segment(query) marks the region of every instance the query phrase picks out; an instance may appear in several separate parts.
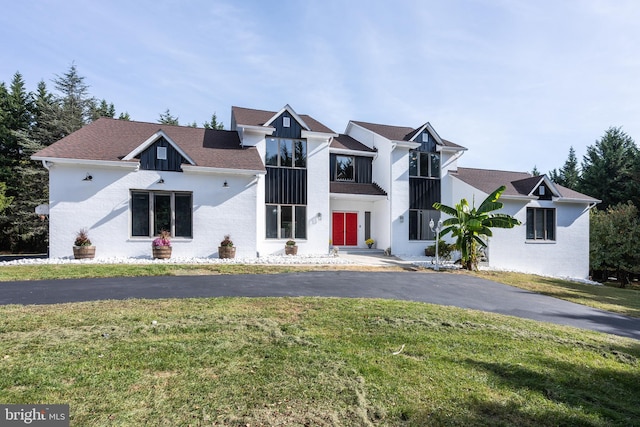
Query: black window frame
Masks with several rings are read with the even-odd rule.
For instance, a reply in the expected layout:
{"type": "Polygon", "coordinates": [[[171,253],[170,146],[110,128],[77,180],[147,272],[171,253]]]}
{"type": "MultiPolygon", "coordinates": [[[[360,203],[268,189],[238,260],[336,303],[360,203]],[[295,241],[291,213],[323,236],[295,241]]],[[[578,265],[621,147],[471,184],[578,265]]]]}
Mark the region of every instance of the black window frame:
{"type": "Polygon", "coordinates": [[[296,204],[265,204],[265,237],[268,240],[295,239],[307,240],[307,206],[296,204]],[[287,227],[283,227],[283,216],[288,209],[290,209],[290,222],[291,224],[290,233],[286,233],[287,227]],[[275,233],[269,228],[273,221],[275,212],[275,222],[276,228],[275,233]]]}
{"type": "Polygon", "coordinates": [[[301,169],[307,169],[307,159],[308,155],[307,148],[307,143],[306,139],[293,138],[275,137],[270,136],[266,138],[265,145],[265,165],[272,167],[279,167],[301,169]],[[291,142],[291,157],[283,159],[283,145],[288,142],[291,142]],[[271,153],[271,157],[269,150],[270,143],[274,142],[277,144],[277,148],[276,153],[271,153]],[[298,156],[298,143],[302,148],[302,156],[298,156]],[[275,163],[271,160],[275,157],[276,161],[275,163]]]}
{"type": "Polygon", "coordinates": [[[441,157],[439,152],[428,152],[417,150],[411,150],[409,153],[409,175],[411,178],[440,179],[441,167],[441,157]],[[434,169],[434,161],[438,162],[437,165],[434,169]],[[415,161],[414,165],[411,164],[415,161]]]}
{"type": "Polygon", "coordinates": [[[526,239],[529,241],[543,241],[556,242],[557,234],[556,208],[531,207],[527,207],[526,215],[526,239]]]}
{"type": "Polygon", "coordinates": [[[409,209],[409,241],[435,241],[436,237],[436,233],[429,228],[429,222],[432,218],[436,225],[441,217],[440,211],[433,209],[409,209]]]}
{"type": "Polygon", "coordinates": [[[169,197],[169,207],[168,230],[173,238],[193,239],[193,193],[186,191],[164,191],[142,190],[130,190],[130,228],[129,233],[132,238],[152,238],[157,236],[161,230],[157,227],[166,228],[163,225],[167,224],[167,218],[161,220],[156,217],[164,214],[159,212],[160,208],[157,199],[169,197]],[[147,207],[143,207],[141,203],[146,197],[147,207]],[[188,211],[187,218],[183,218],[181,214],[188,211]],[[184,199],[188,197],[188,205],[184,205],[184,199]],[[138,209],[146,211],[147,215],[142,212],[137,212],[138,209]],[[146,235],[140,230],[146,228],[146,235]],[[178,216],[175,214],[179,210],[178,216]]]}
{"type": "Polygon", "coordinates": [[[355,162],[356,164],[355,156],[347,155],[337,154],[335,164],[336,162],[335,169],[335,181],[344,182],[355,182],[355,162]],[[347,166],[345,169],[341,170],[339,166],[342,163],[338,160],[341,158],[350,159],[350,166],[347,166]],[[340,171],[347,171],[350,170],[350,177],[340,177],[340,171]]]}

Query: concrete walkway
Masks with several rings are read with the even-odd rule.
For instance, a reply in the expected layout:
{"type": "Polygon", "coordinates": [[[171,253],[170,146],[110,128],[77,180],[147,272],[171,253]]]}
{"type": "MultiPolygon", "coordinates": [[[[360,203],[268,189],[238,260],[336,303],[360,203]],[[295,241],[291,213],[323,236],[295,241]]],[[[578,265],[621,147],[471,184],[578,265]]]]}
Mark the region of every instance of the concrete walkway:
{"type": "Polygon", "coordinates": [[[354,298],[379,298],[425,302],[480,310],[565,325],[633,338],[640,340],[640,319],[623,316],[526,291],[521,289],[470,276],[441,273],[395,272],[319,271],[314,272],[268,275],[216,275],[57,280],[0,283],[0,305],[13,304],[50,304],[111,299],[147,298],[236,297],[285,297],[308,296],[354,298]]]}

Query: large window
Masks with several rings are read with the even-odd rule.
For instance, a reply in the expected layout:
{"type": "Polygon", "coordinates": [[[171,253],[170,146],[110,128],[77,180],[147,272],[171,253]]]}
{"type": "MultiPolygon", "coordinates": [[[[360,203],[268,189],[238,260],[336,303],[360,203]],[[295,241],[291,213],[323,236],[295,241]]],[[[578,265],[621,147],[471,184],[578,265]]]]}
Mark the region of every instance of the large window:
{"type": "Polygon", "coordinates": [[[555,209],[551,208],[527,208],[526,234],[526,238],[530,240],[542,240],[555,241],[555,209]]]}
{"type": "Polygon", "coordinates": [[[266,138],[266,153],[265,162],[267,166],[291,167],[300,168],[306,168],[307,149],[305,140],[277,138],[266,138]]]}
{"type": "Polygon", "coordinates": [[[336,168],[335,175],[337,181],[354,181],[354,156],[348,156],[336,155],[336,168]]]}
{"type": "Polygon", "coordinates": [[[440,212],[436,210],[409,210],[409,240],[435,240],[436,236],[434,232],[430,228],[430,221],[433,220],[436,225],[440,217],[440,212]]]}
{"type": "Polygon", "coordinates": [[[431,152],[411,151],[409,161],[409,175],[413,177],[436,178],[440,178],[440,157],[439,153],[431,152]]]}
{"type": "Polygon", "coordinates": [[[192,194],[184,192],[163,192],[141,191],[131,191],[131,203],[132,223],[131,235],[138,237],[152,237],[157,235],[163,230],[167,230],[175,237],[192,237],[192,194]]]}
{"type": "Polygon", "coordinates": [[[266,238],[271,239],[306,239],[306,206],[300,205],[266,205],[266,238]]]}

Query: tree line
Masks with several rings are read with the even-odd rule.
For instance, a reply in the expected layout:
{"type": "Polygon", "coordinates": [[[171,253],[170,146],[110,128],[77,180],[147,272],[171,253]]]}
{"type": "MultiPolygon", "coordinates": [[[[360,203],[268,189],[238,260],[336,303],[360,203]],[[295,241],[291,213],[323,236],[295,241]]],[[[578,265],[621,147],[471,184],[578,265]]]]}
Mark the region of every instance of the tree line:
{"type": "Polygon", "coordinates": [[[593,278],[605,282],[610,275],[615,275],[620,286],[626,286],[640,271],[640,152],[633,139],[618,127],[611,127],[592,145],[588,147],[580,166],[572,146],[567,159],[561,168],[550,171],[549,176],[552,181],[595,198],[601,201],[590,214],[590,270],[593,278]]]}
{"type": "MultiPolygon", "coordinates": [[[[34,91],[28,91],[22,75],[16,71],[10,83],[0,82],[0,253],[45,253],[48,249],[48,217],[35,215],[35,208],[39,205],[48,203],[48,174],[45,168],[30,159],[31,155],[101,117],[116,118],[116,112],[114,104],[91,96],[84,77],[79,74],[76,65],[72,64],[66,72],[52,79],[52,91],[42,79],[34,91]]],[[[174,125],[179,125],[179,119],[168,110],[159,115],[158,123],[174,125]]],[[[219,122],[214,112],[210,121],[203,123],[204,128],[223,129],[223,123],[219,122]]],[[[121,120],[131,120],[128,112],[121,112],[117,117],[121,120]]],[[[197,127],[195,122],[186,125],[197,127]]]]}

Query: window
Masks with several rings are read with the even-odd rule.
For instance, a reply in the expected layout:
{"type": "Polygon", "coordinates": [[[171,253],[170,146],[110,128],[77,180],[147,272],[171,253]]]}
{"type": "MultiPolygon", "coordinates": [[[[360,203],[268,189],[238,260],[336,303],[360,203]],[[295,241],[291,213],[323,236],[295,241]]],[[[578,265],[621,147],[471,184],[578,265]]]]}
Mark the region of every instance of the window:
{"type": "Polygon", "coordinates": [[[527,208],[526,237],[529,240],[542,240],[555,241],[555,209],[551,208],[527,208]]]}
{"type": "Polygon", "coordinates": [[[289,239],[293,238],[302,239],[306,239],[306,206],[298,205],[266,205],[266,239],[289,239]]]}
{"type": "Polygon", "coordinates": [[[346,156],[336,155],[336,181],[354,181],[354,156],[346,156]]]}
{"type": "Polygon", "coordinates": [[[440,212],[435,210],[409,210],[409,240],[435,240],[436,237],[435,232],[431,231],[429,223],[432,219],[436,225],[440,217],[440,212]]]}
{"type": "Polygon", "coordinates": [[[156,152],[157,150],[156,156],[158,160],[166,160],[167,158],[167,147],[157,147],[156,152]]]}
{"type": "Polygon", "coordinates": [[[283,117],[283,127],[288,128],[290,127],[290,118],[288,117],[283,117]]]}
{"type": "Polygon", "coordinates": [[[411,177],[438,178],[440,177],[440,157],[439,153],[433,153],[418,151],[411,151],[409,158],[409,173],[411,177]]]}
{"type": "Polygon", "coordinates": [[[131,191],[131,208],[132,220],[131,235],[139,237],[152,237],[157,235],[163,230],[168,230],[175,237],[192,237],[192,193],[168,192],[131,191]]]}
{"type": "Polygon", "coordinates": [[[277,138],[267,138],[266,143],[266,149],[265,164],[268,166],[273,166],[302,168],[306,168],[306,161],[307,153],[306,141],[300,140],[277,138]]]}

